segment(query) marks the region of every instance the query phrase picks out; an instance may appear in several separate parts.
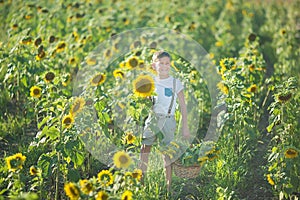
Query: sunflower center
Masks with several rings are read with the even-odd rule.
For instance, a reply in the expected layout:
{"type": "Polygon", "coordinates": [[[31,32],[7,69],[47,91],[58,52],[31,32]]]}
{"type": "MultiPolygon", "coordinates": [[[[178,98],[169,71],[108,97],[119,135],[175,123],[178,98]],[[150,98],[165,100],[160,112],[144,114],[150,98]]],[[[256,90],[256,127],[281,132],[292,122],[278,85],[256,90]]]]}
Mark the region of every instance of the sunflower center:
{"type": "Polygon", "coordinates": [[[72,58],[70,61],[70,63],[74,63],[75,62],[75,58],[72,58]]]}
{"type": "Polygon", "coordinates": [[[45,77],[47,79],[45,80],[52,81],[53,80],[55,76],[53,72],[48,72],[45,77]]]}
{"type": "Polygon", "coordinates": [[[141,42],[139,41],[135,41],[134,44],[134,48],[138,48],[137,47],[141,46],[141,42]]]}
{"type": "Polygon", "coordinates": [[[251,87],[250,91],[253,93],[256,91],[256,87],[251,87]]]}
{"type": "Polygon", "coordinates": [[[130,66],[134,67],[133,68],[137,66],[138,64],[138,60],[134,58],[135,59],[130,59],[129,62],[130,66]]]}
{"type": "Polygon", "coordinates": [[[90,183],[86,183],[85,186],[86,190],[88,191],[92,191],[92,184],[90,183]]]}
{"type": "Polygon", "coordinates": [[[127,140],[132,140],[133,138],[133,137],[130,133],[127,138],[129,139],[127,140]]]}
{"type": "Polygon", "coordinates": [[[146,93],[150,91],[152,86],[151,82],[147,79],[141,79],[137,84],[137,91],[141,93],[146,93]]]}
{"type": "Polygon", "coordinates": [[[102,82],[100,81],[104,78],[103,77],[102,75],[97,75],[97,76],[93,78],[93,83],[97,83],[96,84],[100,82],[102,82]]]}
{"type": "Polygon", "coordinates": [[[119,157],[119,159],[120,163],[125,164],[129,161],[127,157],[123,155],[119,157]]]}
{"type": "Polygon", "coordinates": [[[66,44],[65,43],[61,43],[63,44],[58,45],[58,49],[62,49],[65,48],[66,44]]]}
{"type": "Polygon", "coordinates": [[[34,89],[33,92],[35,95],[39,95],[40,94],[40,90],[38,89],[34,89]]]}
{"type": "Polygon", "coordinates": [[[80,107],[80,103],[76,103],[73,109],[73,111],[74,113],[78,111],[80,107]]]}
{"type": "Polygon", "coordinates": [[[109,175],[110,174],[103,174],[100,179],[100,180],[104,181],[109,182],[111,179],[109,175]]]}
{"type": "Polygon", "coordinates": [[[74,187],[70,187],[70,193],[74,196],[78,196],[78,190],[75,188],[74,187]]]}
{"type": "Polygon", "coordinates": [[[64,122],[64,123],[68,125],[71,124],[71,117],[70,119],[69,117],[65,119],[64,122]]]}
{"type": "Polygon", "coordinates": [[[105,57],[110,57],[111,53],[111,51],[109,50],[107,50],[105,55],[107,56],[105,57]]]}
{"type": "Polygon", "coordinates": [[[37,174],[37,170],[34,168],[31,169],[32,174],[37,174]]]}
{"type": "Polygon", "coordinates": [[[289,100],[291,98],[292,94],[290,93],[289,93],[285,95],[281,95],[278,97],[280,101],[284,101],[284,102],[289,100]]]}
{"type": "Polygon", "coordinates": [[[292,150],[288,150],[287,153],[289,155],[296,155],[296,152],[292,150]]]}
{"type": "Polygon", "coordinates": [[[102,197],[103,200],[107,200],[108,199],[108,195],[105,193],[103,193],[101,197],[102,197]]]}

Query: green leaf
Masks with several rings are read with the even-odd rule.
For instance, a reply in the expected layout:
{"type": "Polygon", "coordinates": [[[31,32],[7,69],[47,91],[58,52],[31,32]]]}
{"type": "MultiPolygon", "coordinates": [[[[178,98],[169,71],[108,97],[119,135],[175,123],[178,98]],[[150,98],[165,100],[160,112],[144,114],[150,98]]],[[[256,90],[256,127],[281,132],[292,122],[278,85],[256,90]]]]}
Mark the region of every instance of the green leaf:
{"type": "Polygon", "coordinates": [[[80,179],[80,172],[79,174],[78,170],[73,169],[69,169],[68,171],[68,175],[67,176],[69,181],[76,182],[78,182],[80,179]]]}
{"type": "Polygon", "coordinates": [[[266,128],[268,132],[271,132],[275,124],[273,123],[275,122],[272,123],[266,128]]]}
{"type": "Polygon", "coordinates": [[[23,76],[21,80],[21,81],[25,87],[28,87],[27,81],[27,77],[23,76]]]}
{"type": "Polygon", "coordinates": [[[49,174],[49,169],[50,163],[52,158],[48,155],[46,154],[42,154],[39,158],[37,164],[37,166],[41,169],[43,174],[47,177],[49,174]]]}
{"type": "Polygon", "coordinates": [[[42,128],[40,127],[42,126],[49,120],[50,116],[46,116],[39,124],[38,122],[38,129],[42,128]]]}
{"type": "Polygon", "coordinates": [[[48,130],[46,135],[50,137],[51,139],[55,139],[59,137],[60,133],[58,129],[58,128],[52,126],[52,128],[51,126],[49,130],[48,130]]]}
{"type": "Polygon", "coordinates": [[[0,195],[4,194],[8,189],[4,188],[6,189],[4,189],[0,191],[0,195]]]}
{"type": "Polygon", "coordinates": [[[80,166],[84,161],[84,153],[82,151],[81,144],[77,141],[76,140],[74,141],[70,140],[65,144],[65,148],[64,149],[67,156],[69,156],[76,166],[80,166]]]}

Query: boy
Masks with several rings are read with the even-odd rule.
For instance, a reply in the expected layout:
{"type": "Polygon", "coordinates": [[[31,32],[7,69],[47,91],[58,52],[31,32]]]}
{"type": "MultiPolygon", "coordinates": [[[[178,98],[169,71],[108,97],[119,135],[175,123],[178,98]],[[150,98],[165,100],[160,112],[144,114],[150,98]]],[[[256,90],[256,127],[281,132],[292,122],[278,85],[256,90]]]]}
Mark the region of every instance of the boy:
{"type": "MultiPolygon", "coordinates": [[[[141,160],[140,167],[143,173],[143,179],[147,170],[148,158],[151,148],[153,144],[157,138],[158,133],[162,134],[162,141],[163,145],[167,145],[174,139],[174,135],[176,128],[176,123],[174,115],[176,106],[176,97],[178,100],[182,117],[183,137],[187,140],[190,136],[187,121],[187,112],[182,83],[177,79],[173,78],[170,74],[171,60],[170,54],[164,51],[159,51],[155,52],[152,58],[152,65],[153,69],[157,72],[157,77],[154,78],[155,84],[155,91],[157,95],[154,99],[153,111],[155,116],[147,118],[145,128],[142,139],[142,144],[140,158],[141,160]],[[151,130],[151,123],[153,124],[153,119],[157,120],[156,127],[156,131],[151,130]]],[[[164,155],[164,160],[166,173],[167,189],[169,192],[171,185],[172,171],[171,162],[168,156],[164,155]]]]}

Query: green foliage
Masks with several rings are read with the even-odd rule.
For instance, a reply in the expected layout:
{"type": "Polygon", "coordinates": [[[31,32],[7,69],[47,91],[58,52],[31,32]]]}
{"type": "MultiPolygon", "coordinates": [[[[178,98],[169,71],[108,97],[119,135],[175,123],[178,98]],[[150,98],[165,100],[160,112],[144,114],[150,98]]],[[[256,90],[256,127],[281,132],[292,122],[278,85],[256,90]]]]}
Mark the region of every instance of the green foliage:
{"type": "Polygon", "coordinates": [[[277,195],[286,198],[292,198],[296,192],[300,189],[299,161],[300,146],[299,145],[299,138],[297,135],[297,131],[300,126],[299,121],[299,111],[295,111],[299,106],[299,96],[296,79],[293,77],[285,81],[277,84],[272,88],[274,92],[273,96],[275,101],[269,106],[270,116],[270,123],[267,129],[272,135],[272,140],[270,144],[270,151],[268,157],[268,165],[266,168],[266,176],[268,177],[268,181],[272,186],[277,195]]]}
{"type": "MultiPolygon", "coordinates": [[[[282,1],[266,2],[227,0],[162,2],[158,1],[119,1],[97,0],[77,2],[69,1],[0,1],[1,24],[0,43],[0,137],[1,155],[4,159],[12,153],[22,152],[28,156],[23,168],[15,172],[9,171],[3,158],[0,163],[0,199],[67,199],[62,186],[68,182],[74,182],[80,189],[80,181],[85,177],[96,184],[94,175],[106,167],[88,153],[84,141],[89,141],[94,148],[109,148],[108,141],[134,155],[139,154],[140,137],[145,119],[151,109],[151,101],[132,95],[133,85],[131,81],[142,75],[141,71],[126,68],[123,64],[135,55],[145,64],[140,66],[149,67],[152,51],[146,48],[134,48],[105,66],[106,80],[103,84],[89,88],[84,88],[82,93],[73,90],[78,71],[83,68],[89,54],[103,41],[118,33],[140,27],[158,27],[171,29],[189,36],[202,45],[209,53],[209,57],[217,67],[222,80],[218,86],[220,90],[218,103],[226,104],[227,112],[218,118],[218,133],[222,133],[216,145],[221,149],[218,158],[210,162],[205,162],[198,177],[192,181],[195,187],[185,190],[188,186],[187,181],[177,179],[173,185],[178,192],[170,197],[165,188],[166,184],[162,178],[163,171],[159,170],[149,174],[143,187],[139,182],[129,185],[130,178],[123,182],[124,176],[117,169],[114,175],[117,180],[113,188],[109,188],[110,195],[117,198],[121,196],[123,186],[128,189],[133,186],[134,199],[195,199],[197,194],[203,199],[255,199],[254,194],[265,192],[271,195],[264,198],[292,199],[300,189],[299,176],[299,117],[299,64],[299,1],[282,1]],[[70,125],[63,122],[72,113],[72,107],[78,96],[84,97],[85,105],[70,125]],[[256,157],[261,143],[269,150],[259,154],[268,161],[265,168],[258,164],[260,174],[256,174],[252,162],[256,157]],[[115,69],[122,69],[128,79],[115,78],[113,73],[115,69]],[[41,172],[36,175],[30,175],[30,166],[36,166],[41,172]],[[55,75],[52,81],[44,80],[50,71],[55,75]],[[33,95],[30,90],[35,87],[40,88],[40,93],[33,95]],[[269,125],[263,126],[263,117],[269,118],[269,125]],[[255,180],[264,172],[263,182],[255,180]],[[265,117],[263,110],[269,106],[269,113],[265,117]],[[130,143],[127,137],[130,133],[133,139],[130,143]],[[92,110],[97,112],[97,120],[93,114],[92,110]],[[75,124],[84,124],[79,129],[75,124]],[[249,191],[249,185],[256,185],[249,191]],[[269,135],[272,139],[265,141],[269,135]]],[[[189,125],[199,140],[204,139],[212,116],[210,97],[204,76],[197,71],[197,66],[193,66],[180,55],[176,55],[176,48],[184,48],[188,52],[189,48],[174,45],[172,74],[184,82],[186,96],[192,95],[200,103],[187,109],[195,114],[189,117],[189,125]],[[195,116],[199,117],[200,121],[195,123],[195,116]]],[[[184,152],[181,158],[184,164],[190,164],[199,159],[200,147],[196,145],[184,152]]],[[[153,38],[152,44],[157,46],[159,39],[153,38]]],[[[176,111],[176,120],[180,122],[180,113],[176,111]]],[[[158,168],[153,161],[149,167],[158,168]]],[[[118,48],[114,43],[112,52],[118,48]]],[[[88,198],[86,194],[82,194],[82,198],[88,198]]]]}

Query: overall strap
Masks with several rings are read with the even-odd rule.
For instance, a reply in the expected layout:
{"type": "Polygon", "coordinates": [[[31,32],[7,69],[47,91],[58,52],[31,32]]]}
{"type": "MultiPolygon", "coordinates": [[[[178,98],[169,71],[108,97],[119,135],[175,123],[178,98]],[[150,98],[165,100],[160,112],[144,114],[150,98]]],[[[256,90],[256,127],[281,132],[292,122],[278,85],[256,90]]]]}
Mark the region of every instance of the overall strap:
{"type": "Polygon", "coordinates": [[[175,95],[176,89],[176,80],[177,79],[173,78],[173,86],[172,97],[170,105],[168,111],[168,116],[170,116],[173,105],[175,95]]]}

